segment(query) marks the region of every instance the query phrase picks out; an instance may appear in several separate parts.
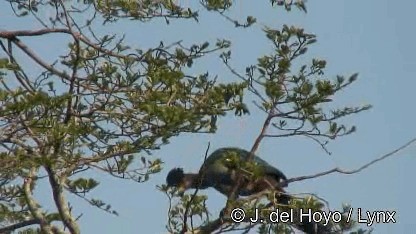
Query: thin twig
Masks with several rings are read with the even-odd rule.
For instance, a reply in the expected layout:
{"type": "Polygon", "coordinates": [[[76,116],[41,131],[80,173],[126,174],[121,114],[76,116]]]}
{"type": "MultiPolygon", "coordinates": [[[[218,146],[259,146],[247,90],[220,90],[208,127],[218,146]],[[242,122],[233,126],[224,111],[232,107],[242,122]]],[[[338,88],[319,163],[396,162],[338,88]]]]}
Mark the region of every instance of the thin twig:
{"type": "Polygon", "coordinates": [[[356,169],[350,170],[348,170],[342,169],[338,167],[322,172],[311,175],[306,176],[302,176],[291,178],[287,180],[287,183],[290,183],[319,177],[331,174],[337,172],[341,174],[356,174],[378,162],[395,155],[400,151],[408,147],[414,143],[416,142],[416,138],[414,138],[409,141],[403,145],[390,152],[383,155],[367,163],[356,169]]]}
{"type": "Polygon", "coordinates": [[[196,196],[198,192],[203,179],[205,170],[202,169],[207,158],[210,147],[210,142],[208,142],[208,145],[205,153],[204,160],[204,161],[199,171],[201,172],[199,179],[200,180],[198,185],[193,194],[191,197],[190,201],[187,203],[186,208],[184,214],[183,224],[183,228],[181,233],[186,233],[188,228],[187,227],[187,219],[189,211],[191,204],[196,196]]]}

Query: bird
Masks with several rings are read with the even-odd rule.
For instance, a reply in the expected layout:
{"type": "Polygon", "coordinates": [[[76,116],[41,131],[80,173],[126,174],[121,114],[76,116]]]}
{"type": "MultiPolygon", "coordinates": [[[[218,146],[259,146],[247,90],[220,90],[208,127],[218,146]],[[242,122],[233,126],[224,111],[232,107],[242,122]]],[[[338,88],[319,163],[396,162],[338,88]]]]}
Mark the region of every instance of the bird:
{"type": "MultiPolygon", "coordinates": [[[[224,147],[216,150],[208,156],[202,165],[198,173],[184,173],[183,168],[173,168],[168,174],[166,178],[166,183],[168,187],[176,187],[179,194],[183,194],[187,189],[206,189],[212,187],[229,198],[232,194],[239,176],[241,176],[240,186],[237,192],[238,196],[248,196],[257,194],[266,190],[272,190],[277,191],[276,196],[277,203],[288,206],[292,197],[285,192],[284,187],[288,186],[286,175],[278,169],[254,154],[251,161],[248,161],[250,155],[249,151],[236,147],[224,147]]],[[[330,233],[330,228],[319,223],[315,223],[304,221],[304,222],[295,226],[307,234],[326,233],[330,233]]]]}
{"type": "Polygon", "coordinates": [[[180,194],[189,189],[204,189],[212,187],[229,198],[236,183],[237,183],[238,175],[242,175],[242,181],[238,195],[241,196],[247,196],[258,193],[267,189],[276,189],[283,192],[282,188],[287,186],[286,182],[287,178],[282,172],[257,156],[255,154],[251,163],[247,163],[250,152],[240,148],[234,147],[224,147],[216,150],[211,154],[206,159],[198,173],[184,173],[183,168],[175,168],[170,171],[167,176],[166,180],[168,187],[177,187],[180,194]]]}

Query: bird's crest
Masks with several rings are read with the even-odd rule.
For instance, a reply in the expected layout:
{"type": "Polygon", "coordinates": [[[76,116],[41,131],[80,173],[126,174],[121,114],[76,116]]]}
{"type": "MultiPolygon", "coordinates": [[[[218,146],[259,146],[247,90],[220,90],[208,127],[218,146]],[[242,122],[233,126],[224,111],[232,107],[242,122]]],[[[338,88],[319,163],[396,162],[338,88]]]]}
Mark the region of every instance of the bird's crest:
{"type": "Polygon", "coordinates": [[[166,180],[167,185],[170,186],[177,186],[183,181],[184,177],[184,173],[182,168],[173,168],[168,174],[166,180]]]}

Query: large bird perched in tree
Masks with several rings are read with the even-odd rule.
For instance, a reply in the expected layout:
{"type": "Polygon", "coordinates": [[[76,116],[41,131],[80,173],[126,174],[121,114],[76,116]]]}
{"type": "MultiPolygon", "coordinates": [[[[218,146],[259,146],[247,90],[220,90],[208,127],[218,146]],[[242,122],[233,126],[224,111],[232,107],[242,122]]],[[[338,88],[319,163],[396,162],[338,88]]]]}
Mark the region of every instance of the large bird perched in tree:
{"type": "MultiPolygon", "coordinates": [[[[170,171],[167,176],[166,180],[168,187],[177,187],[179,193],[183,193],[186,189],[204,189],[212,187],[228,197],[230,196],[238,180],[238,176],[242,176],[240,185],[237,196],[250,196],[266,190],[272,190],[277,191],[277,199],[278,203],[285,205],[289,204],[291,197],[285,193],[283,187],[287,186],[287,177],[279,170],[255,155],[251,161],[246,160],[250,157],[250,152],[236,147],[219,148],[207,157],[200,170],[197,174],[189,173],[184,173],[183,168],[175,168],[170,171]]],[[[322,233],[329,233],[329,228],[319,224],[304,222],[296,227],[309,234],[322,233]]]]}
{"type": "Polygon", "coordinates": [[[287,178],[282,172],[269,164],[265,161],[255,155],[250,163],[246,163],[251,152],[238,148],[233,148],[221,148],[213,152],[206,160],[203,164],[198,174],[185,174],[181,168],[172,169],[167,176],[167,182],[168,186],[176,186],[180,192],[193,188],[205,189],[209,187],[213,187],[224,195],[229,196],[233,189],[237,181],[239,173],[242,175],[242,182],[238,195],[243,196],[247,196],[269,189],[275,189],[282,190],[280,185],[284,185],[287,178]]]}

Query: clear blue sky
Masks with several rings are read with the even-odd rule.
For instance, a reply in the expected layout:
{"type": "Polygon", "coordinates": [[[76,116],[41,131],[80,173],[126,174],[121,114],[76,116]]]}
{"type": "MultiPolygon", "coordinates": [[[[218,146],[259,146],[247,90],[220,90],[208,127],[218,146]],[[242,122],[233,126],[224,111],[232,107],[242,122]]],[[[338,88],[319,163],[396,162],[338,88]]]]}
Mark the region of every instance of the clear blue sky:
{"type": "MultiPolygon", "coordinates": [[[[364,113],[347,118],[345,122],[354,124],[359,128],[357,133],[330,143],[329,148],[334,155],[328,156],[313,142],[302,138],[266,139],[261,145],[257,154],[282,170],[289,177],[313,174],[336,166],[351,169],[355,168],[399,146],[416,135],[416,93],[416,61],[415,57],[416,17],[416,2],[412,0],[397,1],[379,0],[351,1],[308,1],[308,15],[297,11],[286,13],[281,9],[270,8],[266,0],[262,4],[251,1],[238,1],[232,15],[237,16],[256,15],[259,23],[273,27],[278,27],[285,23],[304,27],[306,31],[318,35],[318,43],[312,47],[306,57],[310,59],[315,56],[326,59],[328,63],[327,75],[332,77],[338,74],[350,75],[359,71],[359,80],[337,98],[336,105],[373,104],[374,108],[364,113]]],[[[165,161],[165,169],[145,184],[117,180],[104,176],[98,176],[104,180],[99,188],[92,193],[110,203],[121,214],[117,218],[90,207],[81,200],[74,199],[75,211],[84,213],[80,222],[83,233],[166,233],[165,227],[168,201],[163,193],[157,191],[156,186],[165,182],[166,173],[173,167],[182,167],[187,171],[196,171],[201,164],[207,143],[211,141],[211,149],[227,146],[237,146],[250,149],[263,121],[265,116],[253,108],[251,115],[243,118],[228,117],[220,120],[219,132],[212,135],[182,135],[154,154],[165,161]]],[[[331,208],[337,210],[344,202],[351,203],[353,207],[371,211],[376,210],[396,210],[396,224],[380,224],[373,226],[376,233],[408,233],[416,229],[414,196],[416,192],[414,180],[416,176],[416,146],[412,146],[394,157],[381,162],[356,175],[333,175],[291,184],[288,190],[294,193],[306,192],[319,194],[331,203],[331,208]]],[[[202,13],[200,23],[172,21],[169,27],[162,22],[146,24],[130,21],[100,30],[102,36],[107,32],[126,33],[128,41],[137,46],[156,46],[160,40],[165,39],[171,42],[182,39],[186,42],[212,40],[219,38],[227,38],[233,41],[233,64],[242,71],[246,65],[255,63],[257,57],[269,51],[272,47],[267,43],[259,25],[247,30],[235,29],[222,18],[214,14],[202,13]]],[[[58,51],[65,51],[66,42],[50,37],[46,39],[24,39],[48,61],[52,61],[58,51]]],[[[13,18],[7,3],[3,0],[0,4],[0,29],[29,29],[37,27],[33,20],[13,18]]],[[[208,71],[212,74],[218,74],[226,82],[234,79],[214,55],[198,64],[196,71],[208,71]]],[[[224,204],[225,198],[213,190],[205,190],[209,197],[208,204],[215,218],[224,204]]],[[[52,200],[46,189],[37,194],[44,202],[52,200]]]]}

